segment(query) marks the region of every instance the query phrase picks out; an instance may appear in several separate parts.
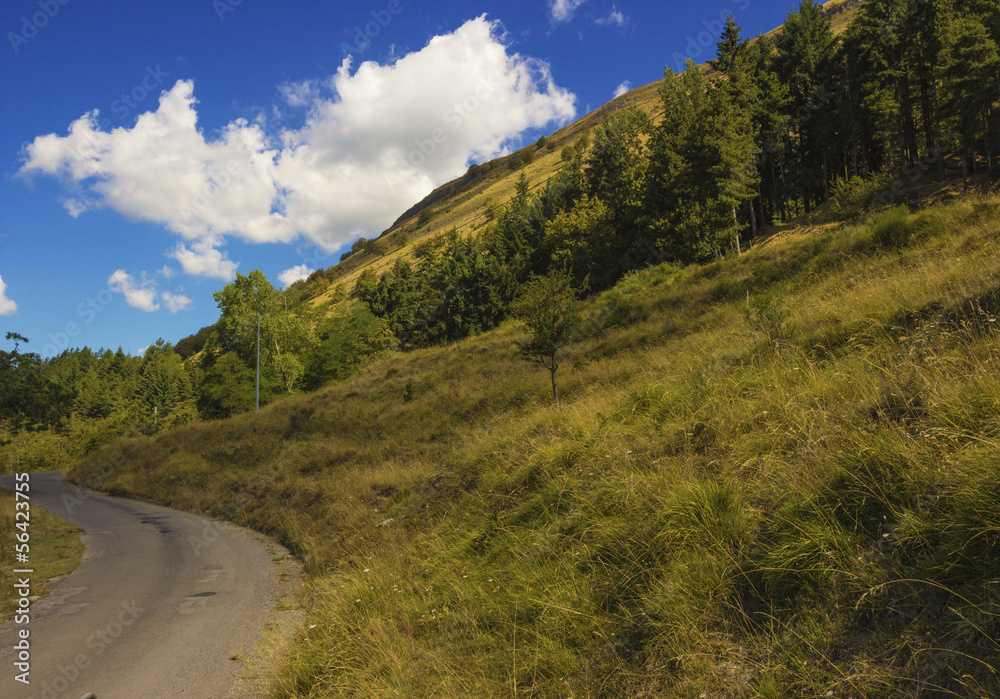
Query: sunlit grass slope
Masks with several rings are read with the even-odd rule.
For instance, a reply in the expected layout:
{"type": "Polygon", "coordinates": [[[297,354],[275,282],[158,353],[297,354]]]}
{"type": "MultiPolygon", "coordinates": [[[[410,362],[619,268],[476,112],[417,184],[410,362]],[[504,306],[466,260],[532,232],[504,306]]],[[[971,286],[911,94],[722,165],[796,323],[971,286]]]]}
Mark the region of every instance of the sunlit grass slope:
{"type": "Polygon", "coordinates": [[[736,258],[682,269],[664,265],[635,273],[585,304],[585,323],[559,369],[562,409],[552,406],[545,371],[518,358],[513,343],[523,333],[515,323],[453,345],[388,357],[348,382],[274,404],[255,416],[182,427],[153,439],[126,441],[93,454],[72,473],[81,482],[221,515],[278,535],[305,559],[312,577],[309,619],[273,690],[277,697],[384,696],[801,697],[1000,696],[1000,197],[994,195],[911,212],[893,210],[867,225],[785,237],[736,258]]]}

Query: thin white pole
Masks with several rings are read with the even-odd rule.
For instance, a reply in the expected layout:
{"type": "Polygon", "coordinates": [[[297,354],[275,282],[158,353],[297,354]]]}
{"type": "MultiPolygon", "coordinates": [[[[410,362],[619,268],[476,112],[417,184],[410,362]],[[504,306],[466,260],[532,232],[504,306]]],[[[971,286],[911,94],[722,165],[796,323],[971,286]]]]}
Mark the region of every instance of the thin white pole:
{"type": "Polygon", "coordinates": [[[259,413],[259,389],[260,367],[260,315],[258,312],[257,317],[257,345],[256,368],[256,389],[255,412],[259,413]]]}

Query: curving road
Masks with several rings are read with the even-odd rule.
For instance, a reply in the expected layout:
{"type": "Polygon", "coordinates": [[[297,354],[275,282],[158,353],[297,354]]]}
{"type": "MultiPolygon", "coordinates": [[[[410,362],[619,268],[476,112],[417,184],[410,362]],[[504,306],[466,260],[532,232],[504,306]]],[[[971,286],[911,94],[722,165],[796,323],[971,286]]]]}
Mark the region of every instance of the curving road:
{"type": "MultiPolygon", "coordinates": [[[[31,604],[30,623],[17,625],[12,619],[0,624],[0,695],[6,699],[76,699],[92,692],[97,699],[212,698],[255,696],[256,691],[240,677],[245,658],[252,658],[267,624],[275,621],[277,605],[286,587],[277,559],[287,560],[287,550],[237,527],[154,505],[80,490],[62,483],[60,473],[33,473],[30,477],[30,502],[68,519],[84,530],[85,551],[82,564],[70,575],[55,585],[50,595],[31,604]],[[15,680],[19,631],[29,629],[30,686],[15,680]]],[[[13,490],[13,476],[0,477],[0,486],[13,490]]],[[[0,594],[16,596],[16,590],[1,590],[0,594]]]]}

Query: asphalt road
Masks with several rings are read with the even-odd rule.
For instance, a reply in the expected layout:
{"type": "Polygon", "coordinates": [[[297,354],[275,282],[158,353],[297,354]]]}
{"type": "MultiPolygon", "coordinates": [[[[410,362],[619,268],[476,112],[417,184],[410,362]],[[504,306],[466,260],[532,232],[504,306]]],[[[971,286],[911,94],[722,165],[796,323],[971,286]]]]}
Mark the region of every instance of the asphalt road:
{"type": "MultiPolygon", "coordinates": [[[[68,519],[83,530],[86,549],[81,566],[53,587],[52,594],[31,604],[29,624],[16,624],[12,619],[0,624],[0,695],[5,699],[76,699],[91,692],[99,699],[212,698],[254,696],[245,681],[239,679],[246,658],[251,658],[284,590],[280,567],[273,559],[288,555],[282,547],[236,527],[154,505],[83,491],[61,483],[61,473],[33,473],[30,477],[30,502],[68,519]],[[29,629],[30,686],[15,680],[20,629],[29,629]]],[[[0,477],[0,486],[12,490],[13,476],[0,477]]],[[[17,595],[17,590],[1,590],[0,594],[17,595]]]]}

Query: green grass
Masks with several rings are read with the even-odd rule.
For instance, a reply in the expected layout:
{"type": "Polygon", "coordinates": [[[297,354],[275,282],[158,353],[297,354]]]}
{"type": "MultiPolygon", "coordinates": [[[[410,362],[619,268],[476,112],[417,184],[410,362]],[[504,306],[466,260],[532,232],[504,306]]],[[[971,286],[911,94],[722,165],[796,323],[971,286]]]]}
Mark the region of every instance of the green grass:
{"type": "Polygon", "coordinates": [[[631,274],[620,285],[587,301],[580,338],[567,349],[559,374],[562,409],[551,406],[545,372],[519,359],[514,343],[523,332],[515,322],[453,345],[397,355],[367,367],[359,377],[233,420],[185,426],[155,438],[120,442],[90,456],[72,472],[79,482],[227,517],[277,535],[306,561],[311,583],[309,619],[272,689],[277,697],[380,696],[805,697],[988,696],[1000,694],[1000,397],[1000,198],[993,195],[912,213],[894,210],[868,224],[787,239],[701,268],[662,266],[631,274]]]}
{"type": "MultiPolygon", "coordinates": [[[[50,585],[69,574],[79,566],[84,549],[79,529],[64,519],[48,512],[36,504],[30,507],[29,536],[32,596],[44,596],[51,591],[50,585]]],[[[0,532],[4,532],[3,547],[0,551],[0,585],[4,591],[0,603],[0,618],[8,619],[14,611],[16,603],[13,586],[16,581],[13,569],[25,567],[14,562],[15,535],[21,532],[15,527],[16,506],[14,494],[0,488],[0,532]]]]}

